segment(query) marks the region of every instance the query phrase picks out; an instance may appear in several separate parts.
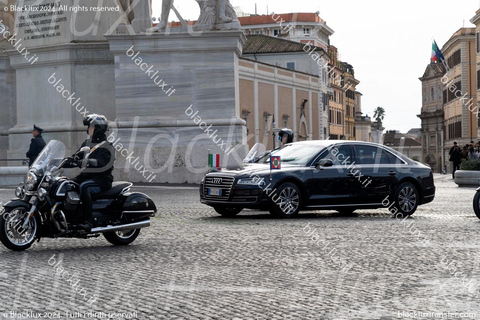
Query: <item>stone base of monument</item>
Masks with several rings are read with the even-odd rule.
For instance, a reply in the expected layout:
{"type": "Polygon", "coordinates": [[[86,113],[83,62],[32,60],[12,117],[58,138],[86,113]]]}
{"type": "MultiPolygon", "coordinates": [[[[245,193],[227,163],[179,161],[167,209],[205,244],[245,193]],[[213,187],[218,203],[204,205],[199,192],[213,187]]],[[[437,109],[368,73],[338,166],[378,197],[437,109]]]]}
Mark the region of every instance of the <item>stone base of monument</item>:
{"type": "Polygon", "coordinates": [[[121,35],[107,35],[111,50],[115,57],[115,71],[116,111],[118,127],[115,138],[118,154],[116,165],[118,178],[134,181],[153,182],[198,183],[207,171],[208,153],[220,154],[221,167],[235,167],[239,165],[246,153],[246,133],[245,122],[239,118],[238,58],[241,54],[242,46],[246,39],[242,31],[227,31],[204,32],[193,35],[186,33],[121,35]],[[134,157],[127,158],[132,152],[134,157]]]}
{"type": "MultiPolygon", "coordinates": [[[[0,167],[0,186],[17,186],[23,182],[28,171],[28,167],[26,166],[18,166],[14,167],[0,167]]],[[[13,198],[13,193],[14,189],[12,189],[12,196],[13,198]]]]}
{"type": "MultiPolygon", "coordinates": [[[[10,66],[10,59],[7,54],[0,50],[0,90],[1,104],[0,127],[0,159],[7,159],[7,151],[9,147],[8,140],[8,131],[11,127],[11,123],[15,120],[16,107],[15,100],[15,72],[10,66]]],[[[6,163],[0,161],[0,165],[6,165],[6,163]]]]}
{"type": "Polygon", "coordinates": [[[87,137],[86,130],[83,124],[83,117],[94,112],[106,115],[109,119],[115,119],[114,61],[107,42],[91,43],[74,43],[33,48],[31,52],[39,57],[37,63],[31,64],[15,50],[9,52],[11,65],[16,71],[17,106],[27,106],[17,109],[15,126],[9,130],[9,158],[24,158],[32,137],[33,123],[45,129],[43,136],[46,142],[53,139],[62,141],[67,146],[67,153],[72,154],[87,137]]]}

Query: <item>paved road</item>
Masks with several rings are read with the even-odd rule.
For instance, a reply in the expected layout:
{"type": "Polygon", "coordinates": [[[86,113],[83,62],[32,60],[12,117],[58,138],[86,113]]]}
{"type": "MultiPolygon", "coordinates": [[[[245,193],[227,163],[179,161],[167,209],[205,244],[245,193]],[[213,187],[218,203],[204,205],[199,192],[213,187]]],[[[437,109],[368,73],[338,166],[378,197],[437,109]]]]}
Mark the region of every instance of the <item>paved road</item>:
{"type": "MultiPolygon", "coordinates": [[[[189,186],[171,187],[138,187],[137,190],[149,193],[160,207],[161,215],[155,218],[152,227],[144,230],[135,243],[127,247],[114,247],[102,238],[86,240],[58,240],[44,239],[25,253],[15,253],[0,247],[0,319],[46,319],[104,319],[108,316],[123,320],[132,317],[139,319],[397,319],[407,315],[430,319],[434,316],[415,312],[450,312],[449,318],[470,312],[480,319],[480,239],[479,234],[480,222],[471,210],[475,189],[458,188],[448,176],[436,176],[437,196],[433,203],[421,207],[408,221],[391,218],[386,210],[363,210],[352,216],[340,216],[332,212],[311,212],[302,214],[297,219],[275,220],[263,212],[245,211],[235,219],[220,218],[211,208],[199,204],[197,188],[189,186]]],[[[13,191],[0,188],[0,200],[7,201],[13,191]]]]}

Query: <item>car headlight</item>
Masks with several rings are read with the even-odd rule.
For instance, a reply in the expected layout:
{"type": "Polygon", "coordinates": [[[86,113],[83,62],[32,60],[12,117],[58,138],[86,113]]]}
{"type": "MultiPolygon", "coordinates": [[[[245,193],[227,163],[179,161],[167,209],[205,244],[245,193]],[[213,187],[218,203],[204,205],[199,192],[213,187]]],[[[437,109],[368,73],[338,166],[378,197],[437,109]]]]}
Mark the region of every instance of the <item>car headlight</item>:
{"type": "Polygon", "coordinates": [[[264,178],[259,178],[261,177],[255,178],[257,177],[253,178],[239,179],[237,182],[238,185],[256,185],[260,186],[264,184],[264,178]]]}
{"type": "Polygon", "coordinates": [[[37,177],[34,172],[30,171],[29,171],[27,175],[26,184],[27,190],[32,190],[35,186],[37,182],[37,177]]]}

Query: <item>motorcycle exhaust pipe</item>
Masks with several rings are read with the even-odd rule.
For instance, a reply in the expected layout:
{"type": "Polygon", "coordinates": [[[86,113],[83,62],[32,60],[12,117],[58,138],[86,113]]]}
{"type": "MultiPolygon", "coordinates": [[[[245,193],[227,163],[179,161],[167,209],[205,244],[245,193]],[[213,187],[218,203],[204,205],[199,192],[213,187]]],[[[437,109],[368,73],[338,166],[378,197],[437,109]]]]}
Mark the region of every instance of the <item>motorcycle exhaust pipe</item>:
{"type": "Polygon", "coordinates": [[[147,227],[151,226],[151,222],[149,218],[148,220],[143,221],[134,223],[115,226],[92,228],[90,233],[100,233],[111,232],[136,229],[147,227]]]}

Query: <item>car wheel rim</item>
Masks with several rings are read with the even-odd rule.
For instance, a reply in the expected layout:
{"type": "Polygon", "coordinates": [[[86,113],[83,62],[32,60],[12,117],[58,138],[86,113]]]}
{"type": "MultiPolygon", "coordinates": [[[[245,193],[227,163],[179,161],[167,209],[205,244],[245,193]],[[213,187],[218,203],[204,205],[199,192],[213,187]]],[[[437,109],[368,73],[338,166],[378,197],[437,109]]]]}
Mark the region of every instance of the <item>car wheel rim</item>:
{"type": "Polygon", "coordinates": [[[126,240],[127,239],[131,238],[135,233],[136,229],[131,230],[117,231],[116,234],[118,238],[126,240]]]}
{"type": "Polygon", "coordinates": [[[284,214],[293,214],[297,209],[299,205],[299,195],[295,189],[290,187],[286,187],[288,188],[283,189],[280,194],[280,201],[279,206],[281,210],[284,214]]]}
{"type": "Polygon", "coordinates": [[[20,210],[16,209],[5,215],[8,217],[4,217],[5,219],[5,233],[9,241],[13,244],[20,246],[25,246],[30,244],[34,240],[36,233],[37,227],[36,218],[30,219],[29,223],[26,229],[23,226],[25,219],[27,214],[25,210],[20,210]]]}
{"type": "Polygon", "coordinates": [[[398,198],[400,208],[405,212],[409,212],[413,210],[416,204],[417,200],[417,196],[413,188],[409,187],[402,188],[399,194],[399,200],[398,198]]]}

